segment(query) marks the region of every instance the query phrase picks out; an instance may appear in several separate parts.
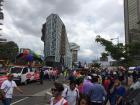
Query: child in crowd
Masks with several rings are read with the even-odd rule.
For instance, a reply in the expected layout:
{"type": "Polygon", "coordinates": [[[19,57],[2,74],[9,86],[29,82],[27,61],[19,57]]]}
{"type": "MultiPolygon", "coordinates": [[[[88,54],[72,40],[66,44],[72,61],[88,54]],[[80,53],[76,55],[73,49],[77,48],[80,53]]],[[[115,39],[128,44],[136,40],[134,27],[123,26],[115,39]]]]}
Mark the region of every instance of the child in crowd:
{"type": "Polygon", "coordinates": [[[81,95],[79,100],[79,104],[77,105],[89,105],[89,100],[87,96],[83,95],[81,95]]]}

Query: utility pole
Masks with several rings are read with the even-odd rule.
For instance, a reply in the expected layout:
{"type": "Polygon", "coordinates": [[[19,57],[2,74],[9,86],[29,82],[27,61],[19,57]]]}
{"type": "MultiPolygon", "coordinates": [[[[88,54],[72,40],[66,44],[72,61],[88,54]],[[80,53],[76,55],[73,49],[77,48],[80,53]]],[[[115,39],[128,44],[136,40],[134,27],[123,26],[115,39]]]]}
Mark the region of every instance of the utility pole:
{"type": "Polygon", "coordinates": [[[111,38],[111,40],[113,40],[117,39],[117,42],[119,48],[119,42],[120,44],[119,40],[119,36],[115,38],[111,38]]]}

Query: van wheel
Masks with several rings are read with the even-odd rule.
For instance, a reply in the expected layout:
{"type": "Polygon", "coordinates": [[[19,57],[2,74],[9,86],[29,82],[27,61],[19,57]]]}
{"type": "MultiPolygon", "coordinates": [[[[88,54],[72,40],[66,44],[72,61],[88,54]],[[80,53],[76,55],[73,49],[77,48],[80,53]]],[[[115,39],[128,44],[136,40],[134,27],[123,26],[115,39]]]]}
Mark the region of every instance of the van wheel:
{"type": "Polygon", "coordinates": [[[17,83],[20,85],[23,83],[20,81],[17,83]]]}

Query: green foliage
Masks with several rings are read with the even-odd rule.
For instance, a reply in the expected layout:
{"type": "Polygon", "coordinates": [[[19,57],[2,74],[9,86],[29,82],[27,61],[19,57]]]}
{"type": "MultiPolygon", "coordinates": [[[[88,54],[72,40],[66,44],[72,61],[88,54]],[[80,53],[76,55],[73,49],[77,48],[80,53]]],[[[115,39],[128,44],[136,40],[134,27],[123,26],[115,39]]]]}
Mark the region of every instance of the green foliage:
{"type": "Polygon", "coordinates": [[[100,37],[99,34],[96,38],[96,42],[100,43],[101,45],[105,47],[105,51],[107,52],[102,53],[102,57],[107,57],[105,56],[111,55],[112,58],[116,60],[120,60],[121,58],[122,57],[123,57],[125,49],[125,46],[121,43],[120,43],[116,45],[115,46],[112,42],[100,37]]]}
{"type": "Polygon", "coordinates": [[[18,51],[18,49],[19,49],[17,44],[15,42],[11,41],[10,42],[6,42],[0,43],[0,59],[6,60],[11,62],[15,62],[14,61],[17,55],[18,51]]]}
{"type": "Polygon", "coordinates": [[[96,62],[97,63],[92,63],[91,67],[100,68],[101,66],[101,64],[96,62]]]}
{"type": "Polygon", "coordinates": [[[133,57],[140,54],[140,42],[134,42],[128,45],[124,45],[121,43],[116,44],[118,45],[113,44],[112,42],[100,37],[101,36],[97,35],[95,40],[96,42],[101,44],[101,45],[105,47],[105,52],[102,53],[102,57],[107,57],[109,55],[114,59],[118,61],[119,64],[124,64],[126,66],[134,65],[133,61],[133,57]],[[122,59],[123,58],[125,59],[122,59]]]}
{"type": "Polygon", "coordinates": [[[109,54],[107,52],[103,52],[102,54],[101,52],[101,56],[100,60],[104,61],[108,60],[108,58],[109,54]]]}

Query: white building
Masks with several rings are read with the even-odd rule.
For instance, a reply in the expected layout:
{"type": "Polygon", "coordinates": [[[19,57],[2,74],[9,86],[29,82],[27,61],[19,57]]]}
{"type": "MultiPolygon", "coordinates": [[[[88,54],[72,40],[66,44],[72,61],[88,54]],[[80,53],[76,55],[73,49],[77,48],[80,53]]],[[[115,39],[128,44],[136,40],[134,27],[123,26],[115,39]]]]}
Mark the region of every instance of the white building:
{"type": "Polygon", "coordinates": [[[42,38],[41,38],[44,43],[44,54],[47,62],[51,62],[55,64],[59,64],[59,65],[61,64],[65,66],[69,66],[70,68],[71,62],[71,55],[69,46],[69,42],[67,36],[65,26],[61,19],[60,18],[57,14],[52,14],[48,16],[45,24],[43,24],[42,33],[42,38]]]}

